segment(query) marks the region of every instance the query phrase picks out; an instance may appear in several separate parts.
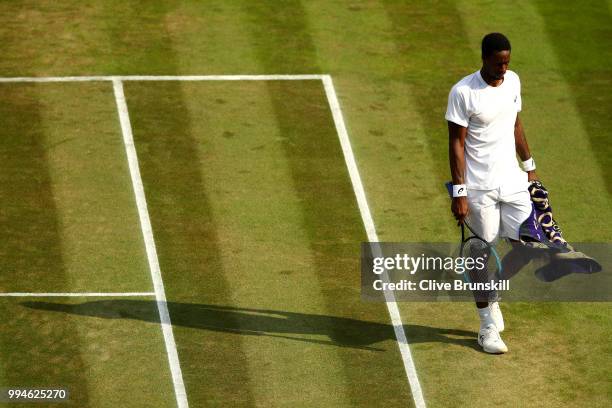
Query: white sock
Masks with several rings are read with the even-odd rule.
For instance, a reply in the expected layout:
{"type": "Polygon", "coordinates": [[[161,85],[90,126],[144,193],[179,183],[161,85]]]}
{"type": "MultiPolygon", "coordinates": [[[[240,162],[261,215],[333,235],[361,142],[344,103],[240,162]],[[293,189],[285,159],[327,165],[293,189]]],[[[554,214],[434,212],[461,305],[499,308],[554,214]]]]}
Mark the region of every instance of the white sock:
{"type": "Polygon", "coordinates": [[[493,321],[489,307],[487,306],[488,307],[481,308],[477,308],[480,319],[480,327],[481,329],[491,324],[495,325],[494,321],[493,321]]]}

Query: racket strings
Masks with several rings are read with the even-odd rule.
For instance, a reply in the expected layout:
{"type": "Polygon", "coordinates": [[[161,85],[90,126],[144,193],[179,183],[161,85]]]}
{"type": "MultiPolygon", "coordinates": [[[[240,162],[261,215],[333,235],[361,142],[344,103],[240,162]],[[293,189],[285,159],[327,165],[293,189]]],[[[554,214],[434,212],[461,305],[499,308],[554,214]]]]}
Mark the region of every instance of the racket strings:
{"type": "MultiPolygon", "coordinates": [[[[475,261],[472,267],[467,269],[465,276],[466,280],[475,283],[485,283],[493,281],[498,281],[501,277],[501,265],[498,261],[498,256],[492,251],[496,251],[485,241],[474,234],[466,239],[464,230],[462,227],[462,235],[463,241],[462,256],[471,258],[475,261]]],[[[490,301],[499,297],[495,290],[474,290],[473,294],[476,301],[481,302],[490,301]]],[[[473,232],[469,226],[470,232],[473,232]]]]}

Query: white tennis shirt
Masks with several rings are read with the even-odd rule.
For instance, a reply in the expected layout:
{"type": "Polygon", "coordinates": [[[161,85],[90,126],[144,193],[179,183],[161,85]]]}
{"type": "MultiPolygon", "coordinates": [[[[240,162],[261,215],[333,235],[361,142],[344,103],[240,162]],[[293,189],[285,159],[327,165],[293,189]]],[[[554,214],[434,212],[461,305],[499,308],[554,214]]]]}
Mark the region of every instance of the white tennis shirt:
{"type": "Polygon", "coordinates": [[[519,190],[526,187],[527,175],[520,169],[516,156],[514,129],[517,114],[521,109],[520,79],[514,71],[507,70],[502,83],[496,87],[488,85],[483,79],[479,71],[465,77],[453,86],[449,94],[445,119],[468,129],[465,141],[465,154],[466,166],[465,183],[469,189],[480,190],[490,190],[502,187],[506,187],[519,190]]]}

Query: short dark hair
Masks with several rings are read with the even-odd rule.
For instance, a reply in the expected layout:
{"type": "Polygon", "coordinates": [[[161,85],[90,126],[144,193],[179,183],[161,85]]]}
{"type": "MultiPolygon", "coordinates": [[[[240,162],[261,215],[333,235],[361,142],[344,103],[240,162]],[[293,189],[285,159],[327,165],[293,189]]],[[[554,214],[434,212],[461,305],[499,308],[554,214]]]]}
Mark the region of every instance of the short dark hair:
{"type": "Polygon", "coordinates": [[[483,37],[481,48],[482,50],[482,57],[484,58],[489,56],[496,52],[508,50],[511,51],[511,47],[510,42],[506,36],[500,33],[490,33],[483,37]]]}

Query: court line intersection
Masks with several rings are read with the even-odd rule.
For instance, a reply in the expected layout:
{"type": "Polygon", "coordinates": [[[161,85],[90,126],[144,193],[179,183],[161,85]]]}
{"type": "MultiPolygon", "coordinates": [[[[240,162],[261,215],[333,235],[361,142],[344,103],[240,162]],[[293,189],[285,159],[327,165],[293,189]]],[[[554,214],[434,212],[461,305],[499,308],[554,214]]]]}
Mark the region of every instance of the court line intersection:
{"type": "MultiPolygon", "coordinates": [[[[155,296],[158,309],[172,376],[178,408],[189,408],[172,329],[159,263],[137,158],[136,147],[134,143],[127,105],[123,89],[123,82],[134,81],[277,81],[318,80],[322,82],[340,143],[367,236],[372,246],[373,253],[380,253],[378,237],[351,145],[341,108],[331,76],[326,74],[280,75],[178,75],[78,76],[54,77],[14,77],[0,78],[0,83],[45,83],[78,82],[108,82],[112,83],[137,206],[151,274],[154,286],[154,292],[92,293],[24,293],[18,292],[0,293],[0,297],[13,297],[26,296],[41,297],[64,296],[68,297],[85,296],[155,296]]],[[[388,311],[393,327],[415,406],[419,408],[426,407],[420,383],[399,310],[393,293],[385,289],[384,294],[388,311]]],[[[381,275],[382,281],[389,281],[386,272],[381,275]]]]}

